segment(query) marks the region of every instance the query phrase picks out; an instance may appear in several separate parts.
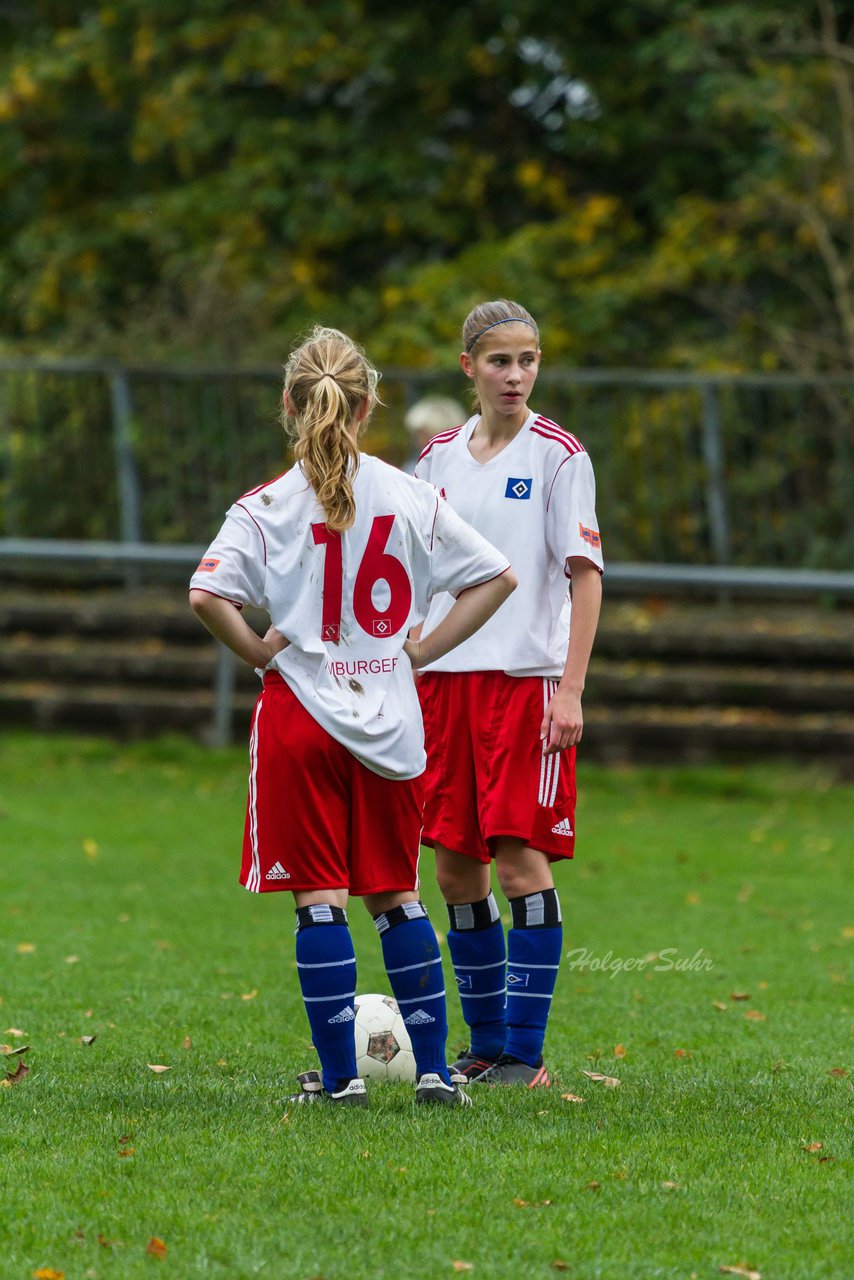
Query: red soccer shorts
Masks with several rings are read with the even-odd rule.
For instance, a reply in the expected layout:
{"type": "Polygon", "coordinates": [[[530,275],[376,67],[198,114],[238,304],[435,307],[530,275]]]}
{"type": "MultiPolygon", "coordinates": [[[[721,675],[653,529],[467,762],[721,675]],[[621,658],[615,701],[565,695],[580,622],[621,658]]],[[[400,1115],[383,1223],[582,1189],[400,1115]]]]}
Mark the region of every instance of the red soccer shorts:
{"type": "Polygon", "coordinates": [[[313,719],[278,673],[269,672],[264,676],[264,687],[253,713],[250,741],[250,775],[240,881],[249,891],[348,889],[353,896],[396,891],[409,891],[417,888],[424,774],[415,779],[397,780],[381,777],[364,766],[313,719]]]}
{"type": "Polygon", "coordinates": [[[424,721],[427,756],[423,844],[441,845],[485,863],[492,860],[496,839],[503,836],[521,838],[529,847],[545,852],[551,861],[574,856],[575,748],[544,757],[539,734],[544,713],[558,681],[541,677],[512,677],[498,671],[449,673],[424,673],[418,685],[424,721]]]}

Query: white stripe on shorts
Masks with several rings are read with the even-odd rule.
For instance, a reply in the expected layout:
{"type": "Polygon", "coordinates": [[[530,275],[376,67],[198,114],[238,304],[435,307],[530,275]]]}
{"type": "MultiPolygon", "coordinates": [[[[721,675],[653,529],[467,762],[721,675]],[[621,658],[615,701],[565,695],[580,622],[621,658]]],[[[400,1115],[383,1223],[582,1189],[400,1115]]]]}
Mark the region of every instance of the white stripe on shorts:
{"type": "Polygon", "coordinates": [[[246,885],[247,890],[259,893],[261,883],[258,843],[257,800],[258,729],[262,707],[263,693],[259,698],[250,740],[249,812],[250,839],[251,851],[251,863],[246,885]]]}
{"type": "MultiPolygon", "coordinates": [[[[555,803],[559,779],[561,754],[559,752],[552,755],[542,755],[538,802],[541,807],[552,808],[555,803]]],[[[549,702],[557,690],[557,680],[543,677],[543,714],[545,715],[549,702]]]]}

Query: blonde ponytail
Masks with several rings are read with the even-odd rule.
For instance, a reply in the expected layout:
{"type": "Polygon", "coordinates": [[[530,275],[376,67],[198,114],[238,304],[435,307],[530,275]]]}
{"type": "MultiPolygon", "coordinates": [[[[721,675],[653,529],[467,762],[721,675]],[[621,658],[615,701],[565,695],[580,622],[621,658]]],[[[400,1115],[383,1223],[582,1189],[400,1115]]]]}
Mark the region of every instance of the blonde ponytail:
{"type": "Polygon", "coordinates": [[[324,512],[326,523],[330,529],[341,532],[351,527],[355,519],[355,505],[352,483],[359,466],[359,453],[353,429],[366,402],[367,410],[361,420],[366,421],[378,399],[376,390],[379,376],[356,343],[338,330],[317,326],[301,345],[292,352],[286,365],[283,402],[286,427],[294,439],[294,453],[324,512]]]}

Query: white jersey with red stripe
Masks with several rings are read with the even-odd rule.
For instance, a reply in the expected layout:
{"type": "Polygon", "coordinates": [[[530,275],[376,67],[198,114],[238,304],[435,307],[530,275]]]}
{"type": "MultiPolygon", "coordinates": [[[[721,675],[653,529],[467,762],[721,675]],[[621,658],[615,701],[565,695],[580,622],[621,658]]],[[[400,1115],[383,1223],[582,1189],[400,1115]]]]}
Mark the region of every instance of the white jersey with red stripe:
{"type": "MultiPolygon", "coordinates": [[[[439,434],[425,447],[414,474],[433,483],[457,512],[509,558],[520,582],[515,592],[474,636],[428,668],[437,671],[503,670],[511,675],[561,676],[566,661],[571,609],[568,589],[569,557],[584,557],[602,571],[603,561],[595,507],[595,481],[590,458],[577,438],[549,420],[531,412],[518,433],[502,451],[485,463],[477,462],[467,445],[480,418],[476,415],[462,426],[439,434]]],[[[429,633],[447,613],[453,601],[443,595],[432,602],[423,634],[429,633]]]]}
{"type": "Polygon", "coordinates": [[[458,592],[496,577],[508,568],[508,560],[460,518],[431,486],[363,453],[353,484],[356,509],[355,524],[341,535],[328,529],[314,493],[299,467],[243,496],[229,510],[223,525],[191,580],[191,586],[234,602],[266,609],[272,624],[292,642],[271,662],[315,720],[374,772],[390,778],[416,777],[425,767],[422,723],[411,668],[402,646],[410,628],[424,620],[433,595],[458,592]]]}

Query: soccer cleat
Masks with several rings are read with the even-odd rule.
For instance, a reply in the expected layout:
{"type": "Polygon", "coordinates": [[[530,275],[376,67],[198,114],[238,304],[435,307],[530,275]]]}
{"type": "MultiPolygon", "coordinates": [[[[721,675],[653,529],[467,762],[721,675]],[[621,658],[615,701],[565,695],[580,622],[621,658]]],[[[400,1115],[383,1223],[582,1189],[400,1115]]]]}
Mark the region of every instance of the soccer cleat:
{"type": "Polygon", "coordinates": [[[472,1106],[472,1100],[456,1082],[447,1085],[439,1074],[426,1072],[417,1078],[415,1103],[420,1104],[462,1106],[472,1106]]]}
{"type": "Polygon", "coordinates": [[[337,1105],[368,1106],[368,1097],[364,1081],[359,1078],[352,1079],[340,1090],[330,1092],[324,1089],[320,1072],[314,1070],[299,1074],[300,1091],[287,1097],[283,1102],[298,1105],[325,1102],[337,1105]]]}
{"type": "Polygon", "coordinates": [[[471,1083],[495,1086],[504,1085],[520,1085],[528,1088],[541,1087],[550,1087],[552,1082],[547,1070],[543,1064],[533,1067],[510,1055],[502,1054],[496,1063],[474,1079],[471,1083]]]}
{"type": "Polygon", "coordinates": [[[495,1065],[495,1060],[482,1058],[472,1054],[468,1048],[463,1051],[455,1062],[449,1065],[449,1071],[452,1079],[459,1083],[471,1082],[476,1077],[495,1065]]]}

